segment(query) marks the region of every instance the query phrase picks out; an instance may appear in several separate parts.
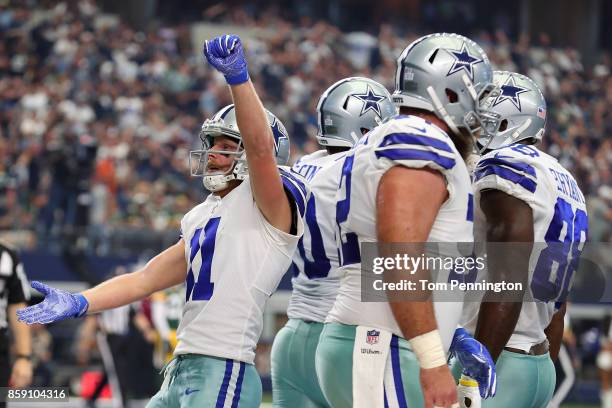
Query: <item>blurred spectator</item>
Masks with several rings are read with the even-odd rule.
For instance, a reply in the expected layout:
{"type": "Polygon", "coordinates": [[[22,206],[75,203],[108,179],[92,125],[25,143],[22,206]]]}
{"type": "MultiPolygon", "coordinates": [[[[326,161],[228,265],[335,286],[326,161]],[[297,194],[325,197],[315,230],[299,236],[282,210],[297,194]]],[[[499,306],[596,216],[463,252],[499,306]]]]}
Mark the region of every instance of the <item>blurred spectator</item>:
{"type": "Polygon", "coordinates": [[[151,315],[153,323],[159,337],[157,344],[155,360],[156,366],[160,369],[173,358],[173,353],[178,341],[176,332],[181,318],[185,301],[185,289],[184,285],[179,285],[153,294],[151,298],[151,315]]]}
{"type": "Polygon", "coordinates": [[[39,324],[30,325],[32,337],[32,362],[34,367],[33,382],[32,380],[33,385],[41,387],[52,385],[52,369],[53,371],[52,354],[51,352],[52,348],[53,338],[44,325],[39,324]]]}
{"type": "MultiPolygon", "coordinates": [[[[12,0],[0,12],[0,125],[0,229],[33,229],[39,233],[39,246],[80,245],[98,254],[141,249],[138,243],[150,241],[152,231],[178,230],[181,212],[204,197],[200,181],[189,177],[187,158],[202,121],[230,101],[223,80],[203,63],[192,46],[188,24],[156,24],[146,31],[136,31],[118,18],[102,14],[93,1],[56,2],[12,0]]],[[[470,26],[471,6],[445,1],[426,6],[421,23],[363,25],[362,31],[344,33],[326,21],[316,19],[320,12],[333,17],[339,6],[337,2],[328,3],[326,11],[302,4],[287,14],[274,5],[234,10],[220,4],[189,17],[253,28],[257,36],[245,39],[250,69],[266,106],[284,122],[292,140],[292,160],[317,149],[315,108],[319,94],[339,78],[356,75],[369,76],[393,89],[396,58],[403,48],[425,30],[436,30],[436,24],[470,26]]],[[[533,41],[523,33],[514,41],[506,33],[507,22],[500,21],[495,32],[474,31],[470,36],[484,47],[497,69],[517,70],[530,76],[542,87],[548,102],[548,125],[543,147],[575,175],[586,196],[591,216],[590,241],[609,240],[612,220],[612,192],[610,173],[612,142],[610,55],[604,51],[596,65],[587,71],[577,50],[554,48],[545,33],[533,41]]]]}

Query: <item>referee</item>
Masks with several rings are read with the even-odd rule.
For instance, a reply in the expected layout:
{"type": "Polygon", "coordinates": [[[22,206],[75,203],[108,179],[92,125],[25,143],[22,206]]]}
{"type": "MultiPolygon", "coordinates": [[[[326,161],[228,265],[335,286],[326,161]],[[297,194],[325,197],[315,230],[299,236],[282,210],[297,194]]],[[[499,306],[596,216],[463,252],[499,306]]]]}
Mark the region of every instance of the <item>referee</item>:
{"type": "MultiPolygon", "coordinates": [[[[106,383],[110,384],[115,407],[126,407],[129,400],[154,393],[156,371],[153,366],[153,344],[157,339],[157,335],[148,319],[140,309],[140,304],[134,303],[87,316],[80,333],[79,346],[79,360],[81,364],[87,364],[92,346],[96,344],[101,356],[105,371],[103,379],[96,387],[88,402],[88,406],[93,407],[106,383]]],[[[113,276],[119,275],[127,272],[124,267],[119,267],[113,276]]]]}
{"type": "MultiPolygon", "coordinates": [[[[32,379],[31,346],[30,328],[24,323],[17,321],[16,310],[25,307],[29,297],[29,285],[22,265],[15,250],[0,241],[0,387],[24,388],[30,384],[32,379]],[[16,354],[14,363],[11,368],[9,356],[9,327],[14,339],[14,347],[16,354]]],[[[0,402],[0,408],[6,407],[5,403],[0,402]]]]}

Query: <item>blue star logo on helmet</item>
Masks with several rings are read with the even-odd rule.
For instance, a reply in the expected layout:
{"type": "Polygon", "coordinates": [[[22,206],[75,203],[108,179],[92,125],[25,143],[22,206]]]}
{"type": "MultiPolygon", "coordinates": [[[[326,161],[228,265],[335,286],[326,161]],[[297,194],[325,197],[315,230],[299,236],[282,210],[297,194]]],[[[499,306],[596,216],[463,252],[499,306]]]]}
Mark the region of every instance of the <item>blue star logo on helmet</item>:
{"type": "Polygon", "coordinates": [[[385,97],[380,95],[376,94],[368,84],[366,93],[362,94],[356,94],[350,95],[364,102],[364,104],[361,111],[360,116],[364,115],[368,110],[372,110],[380,117],[382,116],[380,108],[379,102],[385,99],[385,97]]]}
{"type": "Polygon", "coordinates": [[[505,83],[500,88],[501,92],[496,98],[493,103],[493,107],[507,100],[511,101],[514,106],[521,112],[521,107],[520,94],[530,91],[528,88],[521,87],[516,84],[513,76],[509,76],[505,83]]]}
{"type": "Polygon", "coordinates": [[[470,80],[474,81],[474,65],[484,62],[482,61],[484,60],[471,55],[468,50],[465,41],[462,46],[460,51],[448,49],[446,49],[451,55],[455,60],[448,73],[447,72],[447,77],[462,70],[467,73],[470,80]]]}
{"type": "Polygon", "coordinates": [[[280,144],[281,139],[288,139],[288,136],[284,127],[280,121],[275,118],[274,121],[271,126],[272,131],[274,138],[275,151],[278,152],[278,151],[280,144]]]}

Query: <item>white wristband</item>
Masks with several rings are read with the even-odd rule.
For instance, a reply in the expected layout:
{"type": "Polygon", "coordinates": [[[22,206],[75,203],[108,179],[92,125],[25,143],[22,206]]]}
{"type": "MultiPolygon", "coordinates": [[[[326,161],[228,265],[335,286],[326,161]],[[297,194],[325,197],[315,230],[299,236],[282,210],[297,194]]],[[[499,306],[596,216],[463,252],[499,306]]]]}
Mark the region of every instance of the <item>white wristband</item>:
{"type": "Polygon", "coordinates": [[[415,337],[409,340],[412,349],[416,355],[422,369],[429,369],[445,365],[447,361],[440,336],[438,330],[434,330],[415,337]]]}

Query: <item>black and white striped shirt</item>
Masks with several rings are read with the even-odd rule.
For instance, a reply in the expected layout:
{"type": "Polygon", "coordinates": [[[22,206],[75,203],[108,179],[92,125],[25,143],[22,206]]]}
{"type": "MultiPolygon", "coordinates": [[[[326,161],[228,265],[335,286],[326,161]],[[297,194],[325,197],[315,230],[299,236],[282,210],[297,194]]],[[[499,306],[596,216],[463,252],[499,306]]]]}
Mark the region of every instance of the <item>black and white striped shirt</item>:
{"type": "Polygon", "coordinates": [[[98,316],[99,327],[107,334],[118,335],[126,335],[130,328],[130,323],[133,316],[134,309],[132,305],[126,305],[103,311],[98,316]]]}
{"type": "Polygon", "coordinates": [[[30,297],[29,286],[24,270],[23,266],[17,254],[16,250],[0,242],[0,330],[5,330],[8,326],[8,307],[9,305],[28,301],[30,297]]]}

